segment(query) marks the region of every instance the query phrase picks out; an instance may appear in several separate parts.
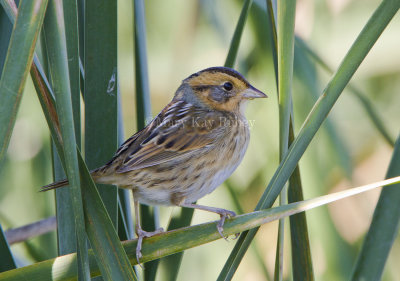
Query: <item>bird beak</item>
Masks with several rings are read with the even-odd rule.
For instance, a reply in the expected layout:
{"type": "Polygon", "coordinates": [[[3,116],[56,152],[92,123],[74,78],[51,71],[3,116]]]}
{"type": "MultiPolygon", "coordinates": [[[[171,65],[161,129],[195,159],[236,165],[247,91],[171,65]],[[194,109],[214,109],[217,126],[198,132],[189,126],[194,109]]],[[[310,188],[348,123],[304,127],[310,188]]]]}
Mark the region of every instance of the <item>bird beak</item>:
{"type": "Polygon", "coordinates": [[[247,99],[262,98],[267,98],[268,96],[259,90],[251,86],[243,92],[242,97],[247,99]]]}

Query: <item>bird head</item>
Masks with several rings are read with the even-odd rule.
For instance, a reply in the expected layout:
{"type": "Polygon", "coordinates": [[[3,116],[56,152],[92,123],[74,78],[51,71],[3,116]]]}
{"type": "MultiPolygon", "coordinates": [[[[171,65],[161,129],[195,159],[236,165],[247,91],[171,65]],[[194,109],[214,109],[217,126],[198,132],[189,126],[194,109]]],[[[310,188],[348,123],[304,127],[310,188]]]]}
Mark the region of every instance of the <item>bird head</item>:
{"type": "Polygon", "coordinates": [[[230,68],[224,67],[212,67],[200,71],[190,76],[183,81],[181,86],[176,93],[175,98],[182,98],[191,103],[200,103],[214,110],[237,112],[242,112],[246,101],[257,98],[265,98],[268,96],[254,87],[238,72],[230,68]]]}

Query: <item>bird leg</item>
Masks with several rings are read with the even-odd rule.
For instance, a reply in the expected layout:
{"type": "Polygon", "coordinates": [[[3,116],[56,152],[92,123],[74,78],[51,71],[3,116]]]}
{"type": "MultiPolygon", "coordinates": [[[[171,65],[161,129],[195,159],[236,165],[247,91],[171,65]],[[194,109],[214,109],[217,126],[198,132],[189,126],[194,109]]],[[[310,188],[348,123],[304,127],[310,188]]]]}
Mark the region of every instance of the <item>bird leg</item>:
{"type": "MultiPolygon", "coordinates": [[[[228,239],[223,234],[223,226],[226,218],[237,216],[235,212],[220,208],[213,207],[200,205],[189,203],[182,203],[178,206],[184,207],[197,209],[215,213],[219,214],[221,218],[217,224],[217,229],[220,235],[226,240],[228,239]]],[[[237,237],[239,235],[236,235],[236,239],[237,237]]]]}
{"type": "Polygon", "coordinates": [[[164,228],[160,228],[152,232],[150,232],[144,231],[141,227],[140,218],[139,205],[140,207],[138,200],[134,198],[135,219],[135,231],[138,239],[136,249],[136,256],[138,264],[141,266],[139,260],[142,256],[141,250],[142,248],[142,244],[143,238],[147,237],[151,237],[157,234],[164,232],[164,228]]]}

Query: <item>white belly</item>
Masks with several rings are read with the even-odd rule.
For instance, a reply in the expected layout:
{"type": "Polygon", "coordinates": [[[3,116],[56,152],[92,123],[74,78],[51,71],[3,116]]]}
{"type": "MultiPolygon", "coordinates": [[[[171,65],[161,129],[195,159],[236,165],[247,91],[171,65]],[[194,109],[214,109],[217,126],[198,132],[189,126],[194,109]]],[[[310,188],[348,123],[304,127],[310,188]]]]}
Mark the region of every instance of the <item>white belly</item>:
{"type": "Polygon", "coordinates": [[[248,137],[244,141],[240,142],[237,140],[239,148],[239,152],[229,159],[226,159],[228,153],[224,153],[224,151],[218,151],[218,155],[221,157],[219,162],[218,169],[212,176],[205,179],[204,182],[199,181],[198,183],[195,183],[190,187],[185,200],[185,203],[192,203],[212,192],[226,180],[230,177],[233,172],[234,172],[241,162],[244,156],[247,149],[248,143],[248,137]]]}

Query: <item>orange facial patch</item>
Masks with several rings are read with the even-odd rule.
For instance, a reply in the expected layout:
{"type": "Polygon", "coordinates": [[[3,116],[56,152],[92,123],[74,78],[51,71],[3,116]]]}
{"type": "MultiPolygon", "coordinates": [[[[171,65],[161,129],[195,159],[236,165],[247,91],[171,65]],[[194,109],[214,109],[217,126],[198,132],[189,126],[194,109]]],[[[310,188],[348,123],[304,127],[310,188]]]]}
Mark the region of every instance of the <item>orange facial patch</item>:
{"type": "Polygon", "coordinates": [[[231,82],[236,90],[240,92],[244,90],[248,87],[248,85],[239,79],[228,74],[223,72],[202,72],[197,75],[198,76],[193,76],[187,81],[190,86],[194,87],[209,86],[213,85],[218,86],[216,85],[221,85],[226,82],[231,82]]]}

